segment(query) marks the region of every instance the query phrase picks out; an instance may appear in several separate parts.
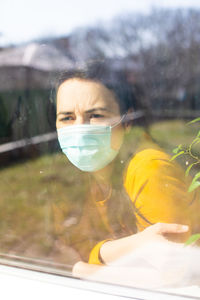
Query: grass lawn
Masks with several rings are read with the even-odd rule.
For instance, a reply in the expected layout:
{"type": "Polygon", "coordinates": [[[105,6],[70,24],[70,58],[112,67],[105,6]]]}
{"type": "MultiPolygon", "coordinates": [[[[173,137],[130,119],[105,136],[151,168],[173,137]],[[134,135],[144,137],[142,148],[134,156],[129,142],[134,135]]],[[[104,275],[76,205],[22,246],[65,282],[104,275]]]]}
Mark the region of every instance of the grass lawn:
{"type": "Polygon", "coordinates": [[[81,182],[81,178],[77,176],[76,171],[67,161],[65,157],[61,154],[54,154],[52,155],[46,155],[37,159],[14,165],[0,170],[0,188],[1,192],[0,199],[0,251],[3,252],[21,255],[37,257],[45,257],[53,251],[55,239],[62,233],[62,226],[65,220],[80,213],[81,205],[81,193],[85,186],[81,182]],[[77,200],[72,203],[75,198],[77,200]]]}

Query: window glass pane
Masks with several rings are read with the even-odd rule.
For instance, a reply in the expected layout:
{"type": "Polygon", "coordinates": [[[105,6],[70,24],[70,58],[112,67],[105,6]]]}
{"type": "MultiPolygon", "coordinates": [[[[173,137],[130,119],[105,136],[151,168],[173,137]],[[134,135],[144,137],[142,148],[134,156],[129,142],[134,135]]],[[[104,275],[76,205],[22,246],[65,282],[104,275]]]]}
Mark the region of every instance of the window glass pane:
{"type": "Polygon", "coordinates": [[[0,176],[0,254],[2,259],[9,259],[11,263],[21,262],[29,268],[40,267],[45,271],[58,273],[63,272],[71,276],[120,284],[135,287],[194,295],[198,291],[199,279],[200,201],[199,197],[200,175],[199,125],[200,117],[199,84],[200,66],[199,4],[181,1],[158,5],[156,1],[141,1],[140,5],[133,1],[114,1],[98,3],[75,1],[69,4],[62,0],[41,3],[37,1],[31,2],[29,8],[24,0],[19,0],[14,4],[3,1],[2,8],[4,15],[10,14],[16,27],[10,25],[7,18],[3,18],[0,40],[0,176]],[[44,23],[44,8],[47,15],[44,23]]]}

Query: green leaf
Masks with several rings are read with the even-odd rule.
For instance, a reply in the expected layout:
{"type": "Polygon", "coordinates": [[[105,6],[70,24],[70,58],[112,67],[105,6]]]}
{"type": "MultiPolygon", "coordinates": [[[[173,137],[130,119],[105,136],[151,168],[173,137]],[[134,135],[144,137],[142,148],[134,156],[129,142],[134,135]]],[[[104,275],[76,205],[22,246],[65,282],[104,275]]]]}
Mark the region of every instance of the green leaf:
{"type": "Polygon", "coordinates": [[[200,121],[200,117],[197,118],[187,123],[189,125],[194,123],[200,121]]]}
{"type": "Polygon", "coordinates": [[[193,181],[194,182],[198,179],[200,178],[200,172],[199,172],[194,176],[193,181]]]}
{"type": "Polygon", "coordinates": [[[177,147],[178,148],[175,148],[171,151],[175,154],[177,154],[179,152],[179,148],[177,147]]]}
{"type": "Polygon", "coordinates": [[[191,192],[198,188],[200,186],[200,182],[199,181],[195,181],[193,182],[192,180],[192,182],[188,189],[188,192],[191,192]]]}
{"type": "Polygon", "coordinates": [[[180,144],[180,145],[172,150],[173,153],[177,154],[179,151],[180,150],[182,149],[182,144],[180,144]]]}
{"type": "Polygon", "coordinates": [[[193,163],[191,164],[187,167],[187,168],[185,172],[185,175],[188,176],[190,171],[194,164],[195,165],[197,163],[193,163]]]}
{"type": "Polygon", "coordinates": [[[195,234],[189,237],[189,238],[185,243],[186,246],[194,243],[200,239],[200,233],[196,234],[195,234]]]}
{"type": "Polygon", "coordinates": [[[185,151],[180,151],[180,152],[176,154],[173,156],[172,157],[170,160],[171,161],[175,159],[179,156],[185,153],[183,152],[185,151]]]}
{"type": "Polygon", "coordinates": [[[192,142],[192,146],[194,144],[196,144],[200,142],[200,137],[196,137],[192,142]]]}

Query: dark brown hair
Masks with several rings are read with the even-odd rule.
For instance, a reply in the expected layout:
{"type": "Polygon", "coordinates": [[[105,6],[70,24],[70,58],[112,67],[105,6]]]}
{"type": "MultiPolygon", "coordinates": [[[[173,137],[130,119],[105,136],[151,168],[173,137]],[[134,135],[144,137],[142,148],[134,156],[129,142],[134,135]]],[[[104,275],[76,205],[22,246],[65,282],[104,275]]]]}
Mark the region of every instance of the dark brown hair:
{"type": "Polygon", "coordinates": [[[60,85],[65,81],[69,79],[76,78],[84,79],[99,82],[101,83],[115,94],[115,98],[119,105],[121,115],[123,115],[129,111],[133,111],[137,112],[140,111],[140,114],[136,114],[133,116],[134,120],[134,124],[141,124],[145,127],[147,125],[146,114],[147,109],[145,108],[141,98],[141,92],[138,86],[129,81],[128,76],[125,71],[113,71],[112,69],[106,61],[95,61],[87,64],[83,67],[75,68],[58,74],[55,85],[51,91],[50,102],[48,109],[49,120],[52,125],[52,122],[55,129],[56,111],[55,105],[56,103],[56,97],[57,91],[60,85]]]}

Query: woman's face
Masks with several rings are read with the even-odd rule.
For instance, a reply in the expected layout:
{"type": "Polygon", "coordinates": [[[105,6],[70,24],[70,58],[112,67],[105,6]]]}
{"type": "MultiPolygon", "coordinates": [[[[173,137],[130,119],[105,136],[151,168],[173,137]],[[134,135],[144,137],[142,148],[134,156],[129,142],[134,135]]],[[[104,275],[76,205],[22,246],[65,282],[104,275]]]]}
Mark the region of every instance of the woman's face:
{"type": "MultiPolygon", "coordinates": [[[[57,129],[70,125],[79,125],[83,124],[100,125],[113,125],[121,119],[120,110],[119,106],[113,93],[102,84],[91,80],[86,80],[77,78],[73,78],[65,81],[60,86],[57,93],[57,118],[56,125],[57,129]]],[[[123,141],[124,133],[124,127],[120,124],[112,129],[111,142],[111,147],[115,150],[119,150],[120,147],[123,141]]]]}

